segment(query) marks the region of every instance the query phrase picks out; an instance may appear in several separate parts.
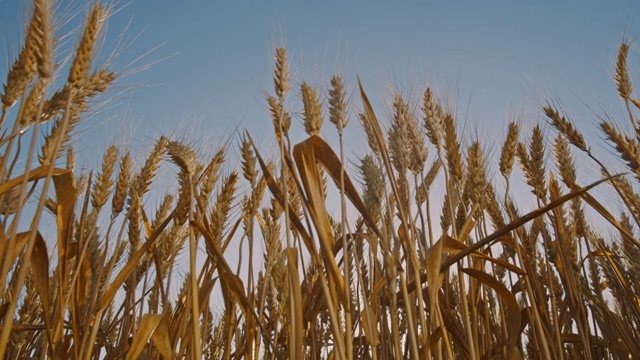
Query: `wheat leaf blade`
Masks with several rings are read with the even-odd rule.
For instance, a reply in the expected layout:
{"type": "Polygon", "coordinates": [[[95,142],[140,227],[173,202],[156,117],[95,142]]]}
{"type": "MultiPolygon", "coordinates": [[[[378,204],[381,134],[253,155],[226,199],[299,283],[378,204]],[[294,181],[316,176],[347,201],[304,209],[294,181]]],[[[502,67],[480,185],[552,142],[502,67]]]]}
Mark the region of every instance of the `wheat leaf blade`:
{"type": "Polygon", "coordinates": [[[152,335],[160,323],[163,315],[151,314],[145,314],[142,318],[138,326],[138,330],[133,337],[132,342],[127,355],[126,360],[132,360],[137,359],[144,349],[152,335]]]}

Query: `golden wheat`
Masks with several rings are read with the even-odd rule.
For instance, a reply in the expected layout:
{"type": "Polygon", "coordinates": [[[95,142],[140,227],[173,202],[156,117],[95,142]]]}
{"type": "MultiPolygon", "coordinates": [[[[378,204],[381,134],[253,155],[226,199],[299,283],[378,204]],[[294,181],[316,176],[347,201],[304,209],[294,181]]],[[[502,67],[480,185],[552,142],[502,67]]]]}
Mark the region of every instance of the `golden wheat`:
{"type": "MultiPolygon", "coordinates": [[[[348,79],[333,75],[328,92],[328,118],[337,130],[341,148],[334,151],[320,134],[323,117],[321,94],[302,80],[297,98],[286,99],[293,82],[285,48],[275,49],[274,96],[266,96],[268,114],[280,147],[278,161],[264,158],[247,133],[240,139],[238,163],[228,160],[226,146],[204,161],[194,145],[161,136],[139,167],[126,149],[108,146],[96,176],[76,169],[71,136],[96,97],[109,90],[118,75],[103,66],[92,72],[98,35],[108,9],[97,2],[89,12],[79,45],[72,54],[68,82],[48,95],[48,86],[55,83],[54,42],[51,1],[35,0],[22,48],[8,71],[2,94],[2,127],[0,169],[0,272],[0,358],[268,358],[335,359],[452,358],[490,359],[631,358],[640,352],[640,278],[638,228],[640,221],[640,196],[636,190],[640,164],[636,133],[628,134],[601,117],[600,127],[621,160],[637,177],[612,176],[574,125],[549,103],[541,109],[557,132],[552,148],[547,148],[541,126],[534,126],[525,145],[519,138],[520,125],[510,121],[499,159],[493,165],[480,139],[461,147],[464,135],[457,132],[454,105],[445,112],[428,87],[419,100],[392,94],[389,119],[378,119],[362,85],[358,83],[363,106],[358,113],[370,151],[357,160],[357,176],[348,172],[342,133],[349,120],[347,94],[348,79]],[[50,130],[28,146],[41,145],[40,162],[33,165],[16,148],[28,142],[24,130],[50,120],[50,130]],[[581,184],[582,158],[571,155],[570,143],[598,165],[603,178],[594,184],[581,184]],[[160,182],[158,171],[165,162],[174,165],[177,186],[154,201],[160,182]],[[610,186],[626,206],[615,213],[592,190],[594,186],[610,186]],[[300,113],[309,138],[294,144],[289,137],[292,114],[300,113]],[[510,189],[515,157],[533,196],[510,189]],[[18,231],[28,213],[24,204],[37,204],[30,230],[18,231]],[[46,209],[56,231],[50,232],[39,214],[46,209]],[[410,105],[421,101],[422,129],[410,105]],[[328,210],[327,202],[341,203],[339,213],[328,210]],[[506,187],[490,175],[495,165],[506,187]],[[110,214],[100,211],[111,200],[110,214]],[[223,163],[229,166],[226,177],[221,174],[223,163]],[[7,110],[20,103],[17,115],[7,110]],[[58,158],[66,152],[66,167],[58,158]],[[438,180],[444,166],[444,181],[438,180]]],[[[624,42],[619,49],[614,80],[633,122],[637,116],[627,61],[633,48],[624,42]]]]}

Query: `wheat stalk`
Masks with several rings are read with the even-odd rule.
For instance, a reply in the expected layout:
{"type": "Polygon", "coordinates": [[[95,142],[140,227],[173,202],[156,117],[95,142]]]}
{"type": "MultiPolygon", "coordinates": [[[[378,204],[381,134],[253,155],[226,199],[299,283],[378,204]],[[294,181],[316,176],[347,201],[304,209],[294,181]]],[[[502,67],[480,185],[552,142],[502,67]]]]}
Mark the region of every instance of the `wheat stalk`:
{"type": "MultiPolygon", "coordinates": [[[[393,95],[389,118],[379,121],[360,85],[364,113],[358,115],[372,152],[357,159],[360,186],[352,186],[343,145],[349,105],[343,77],[333,76],[327,95],[329,121],[337,127],[340,144],[339,156],[320,136],[323,112],[319,92],[300,80],[303,124],[311,138],[292,145],[288,136],[292,112],[284,104],[291,82],[286,50],[275,49],[274,94],[266,99],[280,149],[281,167],[263,159],[248,135],[240,139],[237,161],[230,161],[228,177],[219,175],[227,153],[223,146],[207,163],[194,146],[160,137],[143,163],[135,169],[129,152],[109,145],[95,177],[74,167],[76,154],[68,143],[72,130],[83,119],[94,98],[108,90],[118,76],[104,67],[91,73],[97,35],[107,9],[98,4],[91,9],[66,82],[48,97],[48,87],[54,74],[51,1],[34,0],[34,10],[19,57],[13,61],[2,95],[2,126],[6,116],[16,116],[1,143],[6,154],[0,160],[1,270],[0,358],[172,358],[176,357],[247,358],[421,358],[561,358],[594,357],[625,358],[640,352],[639,268],[635,260],[640,253],[632,221],[640,222],[640,198],[631,177],[613,177],[586,145],[583,135],[549,103],[540,110],[559,133],[552,143],[556,169],[548,168],[542,129],[536,125],[526,145],[518,142],[519,124],[510,123],[499,159],[492,165],[479,139],[462,151],[453,108],[446,114],[429,88],[422,95],[422,131],[412,110],[413,99],[393,95]],[[579,159],[571,154],[570,143],[595,161],[626,207],[616,216],[590,187],[580,188],[579,159]],[[508,185],[516,155],[540,208],[522,215],[516,206],[526,195],[511,193],[508,185]],[[161,181],[158,171],[163,158],[176,165],[177,192],[165,194],[155,210],[149,205],[161,181]],[[42,144],[41,166],[31,169],[31,154],[24,161],[13,144],[25,145],[27,126],[33,132],[29,153],[42,144]],[[333,202],[329,176],[338,183],[341,203],[340,217],[320,205],[333,202]],[[620,233],[603,239],[591,225],[593,213],[608,221],[598,227],[612,226],[620,233]],[[180,253],[189,239],[189,267],[179,290],[171,285],[173,277],[185,270],[180,253]],[[430,202],[443,200],[440,238],[433,236],[437,215],[431,213],[430,202]],[[18,232],[30,203],[37,204],[30,232],[18,232]],[[43,209],[51,213],[57,232],[47,234],[39,221],[43,209]],[[428,140],[438,152],[424,175],[428,140]],[[489,175],[495,165],[506,182],[505,192],[489,175]],[[111,197],[111,215],[105,232],[101,210],[111,197]],[[40,139],[39,124],[51,120],[50,132],[40,139]],[[563,195],[555,170],[571,193],[563,195]],[[217,313],[210,305],[219,296],[223,301],[217,313]],[[317,181],[309,187],[307,173],[313,172],[317,181]],[[444,165],[444,182],[436,181],[444,165]],[[315,247],[318,240],[324,241],[321,253],[315,247]],[[240,171],[248,185],[240,187],[240,171]],[[66,165],[57,158],[66,152],[66,165]],[[268,188],[273,196],[262,201],[268,188]]],[[[640,160],[637,140],[604,121],[599,125],[621,160],[638,176],[640,160]]],[[[627,64],[629,45],[621,45],[616,66],[616,86],[629,111],[632,89],[627,64]]]]}

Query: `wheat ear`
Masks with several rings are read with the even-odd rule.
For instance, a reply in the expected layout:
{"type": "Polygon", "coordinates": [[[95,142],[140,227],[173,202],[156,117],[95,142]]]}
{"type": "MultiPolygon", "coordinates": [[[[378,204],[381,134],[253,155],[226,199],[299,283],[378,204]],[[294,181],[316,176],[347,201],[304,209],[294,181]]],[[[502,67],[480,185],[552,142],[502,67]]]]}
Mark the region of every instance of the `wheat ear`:
{"type": "Polygon", "coordinates": [[[82,87],[84,82],[89,74],[89,71],[100,26],[105,14],[105,9],[103,6],[96,2],[93,7],[87,21],[83,35],[79,44],[76,50],[76,55],[71,65],[68,80],[68,82],[71,88],[78,89],[82,87]]]}
{"type": "Polygon", "coordinates": [[[304,109],[303,116],[304,120],[303,122],[306,132],[311,136],[318,135],[323,122],[322,115],[322,107],[319,101],[315,90],[303,81],[300,88],[304,109]]]}

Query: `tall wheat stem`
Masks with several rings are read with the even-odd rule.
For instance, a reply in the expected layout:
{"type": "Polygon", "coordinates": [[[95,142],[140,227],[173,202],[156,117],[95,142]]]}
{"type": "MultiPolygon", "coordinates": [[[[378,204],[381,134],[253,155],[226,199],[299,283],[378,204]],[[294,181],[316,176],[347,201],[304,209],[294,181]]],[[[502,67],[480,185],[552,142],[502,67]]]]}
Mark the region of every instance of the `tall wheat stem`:
{"type": "MultiPolygon", "coordinates": [[[[527,307],[529,315],[533,320],[533,325],[536,331],[531,331],[536,339],[540,342],[539,347],[542,348],[546,359],[552,359],[549,346],[544,329],[541,322],[540,315],[537,305],[535,307],[536,302],[534,293],[531,281],[524,281],[527,296],[530,302],[530,307],[527,307]]],[[[532,278],[534,272],[522,251],[522,246],[518,245],[524,240],[519,238],[517,231],[515,232],[516,238],[518,241],[515,248],[520,264],[524,264],[524,269],[527,273],[526,277],[532,278]]],[[[511,219],[515,219],[515,215],[509,210],[510,208],[507,203],[509,198],[509,194],[505,194],[505,205],[511,219]]]]}
{"type": "MultiPolygon", "coordinates": [[[[6,314],[14,314],[20,293],[19,289],[22,285],[25,279],[28,266],[24,262],[29,260],[35,244],[36,235],[38,231],[38,226],[47,197],[44,195],[40,197],[30,228],[28,240],[24,258],[17,271],[18,275],[15,290],[14,288],[13,296],[7,307],[6,314]]],[[[47,194],[55,167],[55,160],[63,141],[65,132],[70,119],[71,100],[74,96],[70,96],[66,106],[65,114],[61,126],[61,135],[56,140],[48,167],[46,177],[43,185],[42,194],[47,194]]],[[[9,316],[5,318],[5,322],[0,333],[0,358],[4,358],[7,348],[9,336],[11,332],[14,320],[14,316],[9,316]]],[[[31,142],[29,152],[26,161],[24,176],[21,193],[26,188],[26,184],[31,167],[30,165],[35,151],[37,128],[34,127],[33,138],[31,142]]],[[[62,323],[59,323],[52,336],[54,340],[58,337],[58,333],[62,331],[62,323]]],[[[36,117],[36,126],[39,122],[40,115],[42,111],[43,102],[41,102],[36,117]]],[[[75,89],[71,91],[71,95],[75,95],[75,89]]],[[[24,201],[21,195],[20,202],[24,201]]],[[[61,307],[60,311],[64,311],[61,307]]],[[[10,235],[15,237],[15,234],[10,235]]]]}
{"type": "MultiPolygon", "coordinates": [[[[91,297],[89,305],[89,309],[94,309],[96,303],[98,299],[98,295],[105,284],[101,281],[105,267],[104,260],[106,260],[106,255],[109,248],[110,236],[111,231],[115,222],[113,216],[107,228],[105,239],[105,243],[104,247],[105,255],[103,262],[99,267],[95,279],[97,285],[91,297]]],[[[89,334],[89,336],[85,336],[82,345],[82,350],[80,354],[80,359],[90,359],[90,344],[94,343],[97,332],[98,324],[100,324],[101,318],[100,320],[101,313],[97,312],[94,318],[94,325],[92,328],[90,323],[87,323],[84,330],[84,334],[89,334]],[[95,328],[96,332],[95,336],[93,334],[95,328]]],[[[107,278],[106,282],[108,282],[107,278]]]]}
{"type": "MultiPolygon", "coordinates": [[[[448,359],[454,359],[453,353],[449,336],[447,331],[443,330],[443,339],[448,359]]],[[[444,323],[440,307],[437,303],[439,301],[437,297],[434,299],[430,299],[430,301],[435,301],[437,306],[434,308],[438,309],[435,315],[438,322],[444,329],[444,323]]],[[[438,158],[442,165],[447,163],[443,160],[442,152],[440,146],[438,146],[437,150],[438,158]]],[[[448,171],[443,171],[445,178],[445,182],[448,192],[449,182],[449,178],[448,171]]],[[[442,356],[441,351],[439,351],[437,356],[442,356]]],[[[451,201],[448,206],[451,207],[451,201]]],[[[452,217],[453,220],[456,217],[452,217]]]]}
{"type": "MultiPolygon", "coordinates": [[[[426,335],[427,331],[426,312],[422,289],[423,291],[421,284],[417,290],[418,310],[418,317],[420,324],[422,339],[422,347],[426,353],[426,357],[431,357],[431,352],[428,344],[428,340],[426,335]]],[[[426,255],[426,241],[423,241],[419,234],[418,235],[414,225],[415,236],[416,242],[421,250],[422,256],[421,258],[424,259],[426,255]]],[[[420,225],[424,236],[426,237],[424,227],[425,224],[424,217],[420,204],[417,206],[421,223],[420,225]]],[[[414,270],[414,278],[419,280],[421,267],[416,267],[414,270]]],[[[414,179],[415,188],[419,189],[418,178],[415,174],[414,179]]],[[[422,174],[421,178],[425,178],[422,174]]],[[[419,265],[422,262],[418,262],[419,265]]]]}
{"type": "MultiPolygon", "coordinates": [[[[2,256],[4,257],[0,271],[0,289],[5,289],[5,284],[7,276],[13,263],[11,258],[14,251],[15,241],[15,236],[17,232],[17,228],[20,218],[21,210],[24,205],[24,200],[19,202],[14,220],[10,226],[8,240],[5,248],[5,252],[2,256]]],[[[7,145],[4,150],[4,155],[0,159],[0,179],[4,180],[5,176],[11,176],[12,172],[5,173],[6,168],[6,164],[9,158],[16,137],[14,136],[17,131],[20,117],[22,116],[25,101],[22,101],[18,113],[16,120],[13,126],[12,132],[7,145]]],[[[21,185],[20,192],[20,200],[24,195],[24,191],[26,187],[28,177],[30,170],[30,166],[26,166],[24,175],[24,179],[21,185]]],[[[32,147],[37,138],[36,136],[37,132],[35,128],[31,139],[32,147]]],[[[0,195],[0,199],[5,198],[6,194],[0,195]]],[[[19,155],[19,150],[14,156],[16,159],[19,155]]]]}
{"type": "MultiPolygon", "coordinates": [[[[196,276],[196,257],[198,242],[195,236],[194,229],[191,224],[194,220],[192,200],[189,200],[188,216],[189,222],[190,259],[190,267],[191,277],[190,275],[192,310],[191,308],[192,324],[192,350],[194,355],[194,359],[202,359],[201,331],[200,326],[200,309],[198,287],[198,281],[196,276]]],[[[190,194],[195,194],[195,190],[191,178],[191,173],[189,179],[190,194]]]]}
{"type": "Polygon", "coordinates": [[[341,220],[342,224],[341,229],[341,234],[343,250],[344,267],[345,275],[345,301],[344,305],[345,317],[345,327],[346,325],[345,337],[346,355],[348,360],[353,359],[353,335],[351,310],[351,284],[350,267],[351,263],[349,253],[349,248],[347,244],[347,240],[345,228],[347,223],[346,212],[346,205],[344,189],[344,177],[345,173],[344,164],[345,164],[344,151],[343,134],[341,129],[339,129],[340,163],[340,182],[341,216],[341,220]]]}

